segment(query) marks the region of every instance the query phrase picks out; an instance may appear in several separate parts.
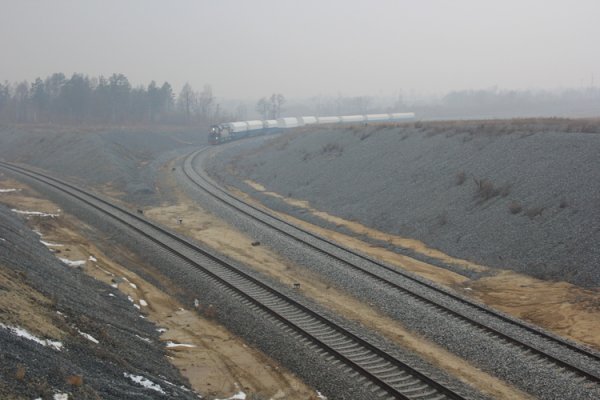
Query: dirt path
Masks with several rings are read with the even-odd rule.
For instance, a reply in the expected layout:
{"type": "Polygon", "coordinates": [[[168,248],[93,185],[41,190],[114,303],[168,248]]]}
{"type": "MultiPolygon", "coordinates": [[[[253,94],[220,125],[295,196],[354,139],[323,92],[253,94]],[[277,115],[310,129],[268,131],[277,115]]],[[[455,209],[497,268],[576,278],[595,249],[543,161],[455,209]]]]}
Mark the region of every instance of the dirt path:
{"type": "Polygon", "coordinates": [[[294,264],[271,251],[264,246],[251,246],[255,239],[241,233],[227,223],[204,210],[175,186],[168,173],[171,169],[170,165],[164,168],[165,178],[161,180],[162,189],[167,191],[177,198],[177,204],[165,204],[159,207],[149,208],[144,211],[146,216],[208,246],[228,255],[228,256],[277,279],[284,284],[291,285],[298,283],[303,294],[345,317],[370,327],[402,346],[414,351],[427,360],[472,386],[494,398],[501,399],[528,399],[529,396],[494,377],[485,373],[437,345],[417,335],[396,321],[382,315],[374,308],[323,282],[320,276],[311,273],[302,267],[294,264]]]}
{"type": "MultiPolygon", "coordinates": [[[[251,181],[245,181],[250,187],[280,199],[293,206],[303,208],[313,215],[327,221],[344,227],[356,233],[413,250],[424,255],[479,271],[485,270],[495,272],[492,276],[474,280],[441,268],[374,246],[344,234],[320,227],[286,214],[272,211],[280,217],[311,231],[390,264],[415,273],[435,282],[449,286],[490,306],[543,327],[558,334],[583,343],[600,350],[600,289],[587,290],[565,282],[553,282],[541,280],[511,271],[493,269],[449,256],[418,241],[389,234],[316,210],[306,201],[287,198],[276,193],[269,192],[261,185],[251,181]]],[[[235,194],[255,204],[261,204],[243,192],[236,190],[235,194]]]]}
{"type": "MultiPolygon", "coordinates": [[[[63,213],[55,204],[42,198],[37,192],[19,182],[0,176],[0,202],[18,210],[60,214],[58,218],[29,217],[28,225],[40,234],[42,239],[57,256],[75,263],[73,267],[78,268],[97,279],[111,285],[126,294],[143,315],[161,327],[161,338],[169,350],[169,359],[189,380],[194,389],[205,396],[229,397],[241,391],[272,399],[309,399],[315,397],[315,392],[273,360],[248,345],[211,319],[211,308],[205,305],[182,305],[169,294],[178,290],[169,280],[141,262],[136,256],[123,247],[111,245],[111,251],[142,267],[169,290],[163,291],[114,261],[85,237],[83,232],[94,229],[71,216],[63,213]]],[[[0,268],[0,281],[9,283],[11,291],[0,291],[0,306],[16,323],[44,336],[59,339],[62,333],[51,321],[47,311],[39,305],[49,301],[25,286],[6,270],[0,268]]]]}

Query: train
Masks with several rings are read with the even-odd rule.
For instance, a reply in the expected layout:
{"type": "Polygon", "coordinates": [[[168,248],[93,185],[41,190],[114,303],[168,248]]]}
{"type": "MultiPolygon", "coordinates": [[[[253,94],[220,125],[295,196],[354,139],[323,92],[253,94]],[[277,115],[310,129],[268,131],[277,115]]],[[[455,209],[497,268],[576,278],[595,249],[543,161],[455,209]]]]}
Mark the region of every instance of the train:
{"type": "Polygon", "coordinates": [[[275,120],[260,120],[240,121],[220,124],[211,126],[209,131],[208,140],[210,144],[216,145],[239,139],[271,133],[279,132],[285,129],[295,128],[310,125],[357,123],[386,122],[400,121],[414,119],[416,115],[412,112],[405,112],[401,113],[391,113],[336,116],[327,116],[319,117],[315,116],[293,117],[286,117],[275,120]]]}

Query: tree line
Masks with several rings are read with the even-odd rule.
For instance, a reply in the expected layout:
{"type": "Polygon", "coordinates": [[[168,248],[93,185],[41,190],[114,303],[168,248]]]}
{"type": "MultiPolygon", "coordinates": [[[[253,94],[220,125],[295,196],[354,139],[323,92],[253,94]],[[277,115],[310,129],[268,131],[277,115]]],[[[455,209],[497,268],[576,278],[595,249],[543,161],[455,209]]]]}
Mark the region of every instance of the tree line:
{"type": "Polygon", "coordinates": [[[201,91],[197,93],[187,82],[176,97],[171,85],[167,81],[160,85],[152,80],[147,86],[141,85],[133,87],[125,75],[115,73],[107,78],[103,76],[93,77],[77,73],[68,78],[62,73],[54,73],[44,79],[38,77],[34,82],[0,83],[0,122],[19,123],[79,123],[124,124],[149,123],[176,124],[213,123],[229,116],[221,115],[210,85],[205,85],[201,91]]]}

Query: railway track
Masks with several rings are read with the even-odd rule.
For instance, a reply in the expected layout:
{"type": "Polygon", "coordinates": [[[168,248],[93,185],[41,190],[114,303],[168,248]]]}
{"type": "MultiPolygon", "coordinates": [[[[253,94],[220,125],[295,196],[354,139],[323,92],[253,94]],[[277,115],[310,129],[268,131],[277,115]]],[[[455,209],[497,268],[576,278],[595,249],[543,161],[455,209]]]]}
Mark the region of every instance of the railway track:
{"type": "Polygon", "coordinates": [[[270,285],[246,273],[218,256],[199,247],[185,238],[167,230],[127,209],[97,195],[66,182],[21,166],[0,162],[0,167],[34,180],[76,200],[127,228],[135,235],[145,238],[162,251],[174,256],[193,268],[206,279],[214,283],[215,287],[229,294],[255,311],[264,314],[297,340],[304,342],[333,365],[344,364],[353,370],[357,380],[372,391],[374,398],[413,400],[442,400],[446,399],[465,400],[461,395],[410,366],[373,344],[369,340],[351,332],[325,316],[293,299],[270,285]]]}
{"type": "Polygon", "coordinates": [[[267,211],[246,202],[234,196],[212,181],[201,168],[195,170],[196,160],[207,148],[192,153],[184,160],[183,171],[189,180],[205,192],[250,218],[300,242],[304,245],[341,263],[349,268],[358,271],[379,284],[395,290],[402,296],[409,297],[442,314],[486,336],[491,337],[512,348],[528,361],[538,364],[544,364],[580,381],[600,385],[600,355],[593,350],[571,342],[534,326],[491,309],[418,277],[404,272],[290,223],[267,211]],[[370,264],[373,268],[366,268],[356,260],[370,264]],[[389,279],[389,274],[399,279],[389,279]]]}

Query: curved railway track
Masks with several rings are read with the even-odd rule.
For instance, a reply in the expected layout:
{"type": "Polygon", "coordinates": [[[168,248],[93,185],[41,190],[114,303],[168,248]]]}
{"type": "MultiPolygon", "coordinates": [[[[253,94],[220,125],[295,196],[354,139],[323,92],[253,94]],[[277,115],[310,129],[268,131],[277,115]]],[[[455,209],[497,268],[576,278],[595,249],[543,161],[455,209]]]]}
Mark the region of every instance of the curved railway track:
{"type": "Polygon", "coordinates": [[[239,300],[255,311],[265,314],[296,339],[305,342],[334,366],[342,362],[354,370],[361,382],[373,392],[374,397],[388,399],[417,400],[441,400],[445,399],[464,400],[461,395],[413,368],[359,336],[258,279],[247,274],[218,256],[199,247],[185,238],[173,233],[106,199],[69,183],[21,166],[0,162],[0,166],[13,172],[37,181],[73,198],[131,230],[133,234],[147,239],[161,250],[175,256],[196,270],[207,279],[214,282],[215,286],[239,300]]]}
{"type": "Polygon", "coordinates": [[[312,249],[364,274],[378,283],[397,290],[402,296],[408,296],[449,317],[456,319],[487,336],[491,336],[502,343],[512,347],[528,360],[535,363],[548,363],[548,367],[555,368],[580,380],[600,384],[600,355],[593,350],[571,342],[514,318],[505,315],[418,277],[412,275],[353,250],[292,224],[269,212],[239,199],[212,181],[203,170],[195,170],[196,158],[209,149],[205,148],[192,153],[184,160],[183,171],[189,180],[202,190],[248,217],[298,241],[312,249]],[[358,264],[357,259],[371,264],[377,268],[368,269],[358,264]],[[393,273],[399,280],[394,282],[379,272],[393,273]],[[409,283],[404,285],[401,281],[409,283]]]}

